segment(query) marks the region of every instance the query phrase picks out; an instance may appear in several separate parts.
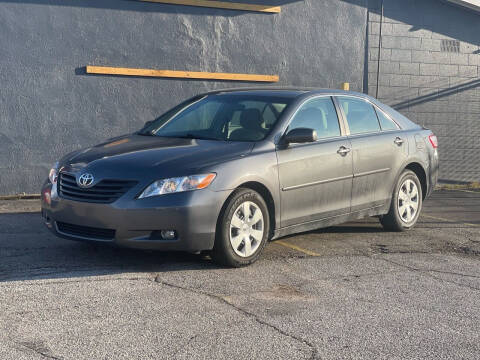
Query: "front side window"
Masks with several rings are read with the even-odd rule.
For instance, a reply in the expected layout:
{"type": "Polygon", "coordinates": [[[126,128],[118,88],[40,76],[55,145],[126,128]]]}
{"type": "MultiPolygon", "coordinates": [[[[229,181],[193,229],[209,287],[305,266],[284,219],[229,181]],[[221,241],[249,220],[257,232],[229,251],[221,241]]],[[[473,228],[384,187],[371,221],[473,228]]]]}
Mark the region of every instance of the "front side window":
{"type": "Polygon", "coordinates": [[[340,104],[346,117],[349,128],[352,135],[365,133],[376,132],[380,131],[380,126],[373,105],[363,100],[350,97],[338,97],[339,104],[340,104]]]}
{"type": "Polygon", "coordinates": [[[341,135],[340,128],[336,111],[331,98],[329,97],[322,97],[307,101],[306,103],[302,105],[295,115],[290,124],[287,131],[297,128],[307,128],[315,130],[319,139],[339,136],[341,135]]]}
{"type": "Polygon", "coordinates": [[[383,131],[394,130],[398,130],[398,127],[396,123],[385,115],[381,110],[377,109],[376,108],[376,112],[381,126],[381,128],[383,131]]]}
{"type": "Polygon", "coordinates": [[[263,140],[269,133],[291,101],[289,97],[283,97],[256,95],[238,95],[218,94],[196,98],[191,101],[183,103],[164,114],[141,130],[138,134],[154,136],[220,140],[227,141],[256,141],[263,140]]]}

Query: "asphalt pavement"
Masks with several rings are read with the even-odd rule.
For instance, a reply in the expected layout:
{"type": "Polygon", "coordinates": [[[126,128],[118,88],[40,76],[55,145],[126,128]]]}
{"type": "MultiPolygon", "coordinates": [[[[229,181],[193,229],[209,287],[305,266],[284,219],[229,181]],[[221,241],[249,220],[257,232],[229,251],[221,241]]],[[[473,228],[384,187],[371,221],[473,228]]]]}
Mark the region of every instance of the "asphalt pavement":
{"type": "Polygon", "coordinates": [[[0,201],[0,359],[343,359],[479,359],[480,352],[480,192],[458,191],[437,191],[425,202],[424,210],[416,229],[403,233],[384,232],[376,218],[292,236],[270,243],[259,261],[250,267],[235,269],[217,267],[207,256],[178,253],[163,253],[95,246],[56,238],[43,225],[36,200],[0,201]]]}

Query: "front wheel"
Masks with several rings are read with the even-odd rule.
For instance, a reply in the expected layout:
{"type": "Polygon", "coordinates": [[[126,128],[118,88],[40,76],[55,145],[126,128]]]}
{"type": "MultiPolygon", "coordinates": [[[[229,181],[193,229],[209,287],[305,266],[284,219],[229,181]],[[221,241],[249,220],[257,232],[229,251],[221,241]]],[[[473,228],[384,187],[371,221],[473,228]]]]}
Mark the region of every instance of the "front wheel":
{"type": "Polygon", "coordinates": [[[238,267],[248,265],[256,261],[260,255],[267,242],[270,229],[270,220],[267,206],[263,198],[256,191],[249,189],[238,189],[232,195],[227,202],[225,207],[220,215],[217,227],[215,243],[212,253],[212,258],[218,263],[229,266],[238,267]]]}
{"type": "Polygon", "coordinates": [[[416,224],[422,208],[422,188],[419,180],[415,173],[409,170],[405,170],[401,175],[398,180],[392,195],[392,200],[389,212],[380,218],[380,222],[386,230],[399,231],[405,231],[410,229],[416,224]]]}

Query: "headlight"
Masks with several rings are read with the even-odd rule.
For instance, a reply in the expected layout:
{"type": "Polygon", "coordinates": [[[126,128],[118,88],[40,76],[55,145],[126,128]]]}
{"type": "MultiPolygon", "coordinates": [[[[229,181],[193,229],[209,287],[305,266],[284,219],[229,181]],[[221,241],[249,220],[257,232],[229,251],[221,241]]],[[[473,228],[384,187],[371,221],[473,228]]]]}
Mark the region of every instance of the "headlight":
{"type": "Polygon", "coordinates": [[[57,161],[51,169],[50,169],[48,178],[52,184],[56,183],[58,175],[58,168],[59,164],[57,161]]]}
{"type": "Polygon", "coordinates": [[[215,178],[217,174],[212,173],[208,174],[196,175],[181,177],[171,178],[159,180],[154,182],[147,187],[138,198],[144,198],[148,197],[180,192],[202,189],[208,187],[215,178]]]}

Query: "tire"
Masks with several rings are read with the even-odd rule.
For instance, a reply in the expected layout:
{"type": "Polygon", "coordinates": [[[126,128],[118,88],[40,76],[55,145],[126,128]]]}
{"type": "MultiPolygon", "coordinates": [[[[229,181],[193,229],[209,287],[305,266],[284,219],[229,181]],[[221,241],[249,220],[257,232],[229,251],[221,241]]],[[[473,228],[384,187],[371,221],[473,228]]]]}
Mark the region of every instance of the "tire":
{"type": "Polygon", "coordinates": [[[397,181],[392,195],[392,199],[389,212],[381,217],[380,221],[385,230],[396,231],[406,231],[414,227],[422,210],[423,201],[423,197],[421,184],[418,178],[414,172],[410,170],[404,170],[397,181]]]}
{"type": "Polygon", "coordinates": [[[270,218],[267,205],[261,195],[252,189],[240,188],[233,193],[227,201],[220,215],[217,225],[215,243],[211,254],[212,258],[216,263],[232,267],[240,267],[252,264],[259,258],[263,249],[267,243],[270,232],[270,218]],[[245,221],[245,212],[250,214],[245,221]]]}

